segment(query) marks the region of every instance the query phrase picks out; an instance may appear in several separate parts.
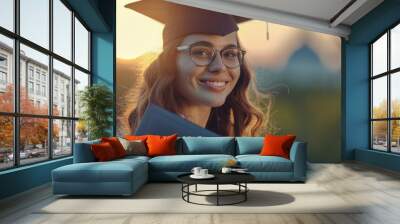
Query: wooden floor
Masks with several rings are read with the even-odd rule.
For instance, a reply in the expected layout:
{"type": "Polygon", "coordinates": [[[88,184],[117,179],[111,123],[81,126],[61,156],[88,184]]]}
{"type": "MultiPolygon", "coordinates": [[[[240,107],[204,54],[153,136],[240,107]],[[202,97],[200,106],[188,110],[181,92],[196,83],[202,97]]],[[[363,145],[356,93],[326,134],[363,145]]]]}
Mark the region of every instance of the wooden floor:
{"type": "Polygon", "coordinates": [[[267,223],[271,224],[278,223],[302,223],[306,224],[321,223],[359,223],[400,224],[400,174],[391,172],[357,163],[344,163],[342,164],[311,164],[310,166],[308,182],[319,184],[350,203],[354,201],[366,204],[361,213],[353,214],[150,214],[38,214],[32,213],[37,208],[53,200],[49,184],[0,202],[0,223],[26,223],[30,224],[71,223],[82,223],[87,224],[91,223],[118,224],[182,224],[218,224],[223,223],[236,224],[241,223],[252,224],[267,223]]]}

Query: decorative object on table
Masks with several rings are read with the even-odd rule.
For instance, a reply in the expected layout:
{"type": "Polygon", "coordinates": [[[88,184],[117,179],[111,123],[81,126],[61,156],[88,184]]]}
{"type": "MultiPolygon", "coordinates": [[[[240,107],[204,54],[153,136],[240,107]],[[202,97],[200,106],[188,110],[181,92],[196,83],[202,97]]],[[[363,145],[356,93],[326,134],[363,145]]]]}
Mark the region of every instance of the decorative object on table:
{"type": "Polygon", "coordinates": [[[190,178],[195,179],[211,179],[215,177],[213,174],[210,174],[206,173],[208,174],[196,175],[192,174],[191,173],[190,178]]]}
{"type": "Polygon", "coordinates": [[[223,167],[222,166],[221,172],[224,173],[231,173],[233,168],[240,168],[236,160],[232,159],[228,159],[230,160],[227,160],[223,167]]]}
{"type": "Polygon", "coordinates": [[[201,172],[202,167],[196,167],[192,168],[191,172],[195,175],[200,175],[200,170],[201,172]]]}
{"type": "Polygon", "coordinates": [[[227,167],[223,167],[221,170],[221,172],[225,174],[228,173],[234,172],[239,173],[248,173],[248,169],[244,168],[235,168],[227,167]]]}
{"type": "Polygon", "coordinates": [[[228,167],[222,167],[221,172],[224,173],[230,173],[232,170],[232,168],[228,167]]]}
{"type": "Polygon", "coordinates": [[[191,178],[196,179],[209,179],[214,178],[214,175],[208,173],[208,169],[204,169],[201,167],[195,167],[191,170],[192,174],[190,176],[191,178]]]}
{"type": "Polygon", "coordinates": [[[248,169],[246,168],[232,168],[231,171],[237,173],[248,173],[248,169]]]}
{"type": "Polygon", "coordinates": [[[229,161],[228,159],[225,165],[225,167],[230,167],[231,168],[238,167],[237,161],[233,159],[229,159],[229,161]]]}
{"type": "Polygon", "coordinates": [[[110,136],[110,133],[106,130],[109,130],[112,126],[112,119],[113,95],[109,88],[104,85],[100,84],[96,84],[87,87],[79,93],[79,106],[82,110],[81,116],[87,126],[88,130],[88,136],[90,140],[97,139],[106,136],[110,136]]]}

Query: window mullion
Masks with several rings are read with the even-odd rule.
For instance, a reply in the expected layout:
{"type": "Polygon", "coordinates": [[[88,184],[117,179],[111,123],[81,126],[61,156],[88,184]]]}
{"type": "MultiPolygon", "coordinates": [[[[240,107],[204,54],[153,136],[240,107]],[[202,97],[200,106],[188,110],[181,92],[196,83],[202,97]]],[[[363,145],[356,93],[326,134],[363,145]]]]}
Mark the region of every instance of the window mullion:
{"type": "MultiPolygon", "coordinates": [[[[52,55],[49,55],[49,60],[48,81],[49,84],[48,87],[49,108],[48,112],[50,117],[48,121],[48,140],[49,144],[48,145],[49,159],[53,159],[53,121],[52,117],[53,115],[53,63],[53,59],[52,55]]],[[[49,0],[49,48],[50,52],[53,52],[53,0],[49,0]]]]}
{"type": "MultiPolygon", "coordinates": [[[[71,58],[72,62],[71,73],[71,85],[72,97],[71,113],[71,117],[75,118],[75,19],[74,21],[75,16],[75,12],[73,10],[72,12],[71,19],[72,27],[71,31],[72,29],[71,36],[72,34],[71,43],[71,58]]],[[[71,137],[71,145],[72,155],[74,154],[75,136],[75,130],[76,122],[77,121],[73,120],[71,126],[72,124],[71,137]]]]}
{"type": "MultiPolygon", "coordinates": [[[[20,107],[19,103],[20,99],[20,42],[18,38],[14,38],[14,69],[13,67],[14,74],[14,112],[18,115],[20,111],[20,107]]],[[[19,152],[20,146],[20,118],[14,115],[14,132],[13,136],[14,140],[14,166],[19,166],[20,162],[20,156],[19,152]]],[[[20,32],[20,0],[14,0],[14,30],[18,36],[20,32]]]]}
{"type": "Polygon", "coordinates": [[[369,86],[370,84],[369,93],[369,116],[370,120],[369,125],[369,130],[370,132],[369,139],[370,137],[369,142],[370,147],[369,147],[372,151],[373,147],[373,120],[372,122],[373,116],[373,78],[372,80],[373,73],[372,75],[373,69],[373,48],[371,43],[370,47],[370,51],[369,60],[370,64],[369,69],[370,69],[369,74],[370,75],[369,80],[369,86]]]}
{"type": "MultiPolygon", "coordinates": [[[[391,117],[391,73],[388,73],[387,76],[387,103],[387,118],[392,118],[391,117]]],[[[388,57],[387,64],[387,71],[390,71],[390,59],[391,61],[390,54],[390,32],[390,28],[389,31],[387,33],[387,59],[388,57]]],[[[388,119],[387,126],[387,136],[388,144],[388,152],[391,152],[391,125],[392,121],[389,119],[388,119]]]]}

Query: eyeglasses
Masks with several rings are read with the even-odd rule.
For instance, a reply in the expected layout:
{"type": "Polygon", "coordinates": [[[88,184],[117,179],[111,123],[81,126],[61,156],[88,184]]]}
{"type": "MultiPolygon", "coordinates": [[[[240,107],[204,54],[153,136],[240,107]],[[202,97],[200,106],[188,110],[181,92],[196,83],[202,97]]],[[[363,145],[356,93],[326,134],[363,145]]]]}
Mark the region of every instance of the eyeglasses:
{"type": "MultiPolygon", "coordinates": [[[[177,49],[179,51],[184,51],[188,50],[192,61],[198,66],[207,66],[211,64],[214,60],[217,54],[218,50],[211,46],[204,45],[204,43],[194,43],[194,44],[182,46],[178,46],[177,49]]],[[[242,64],[244,56],[244,54],[247,52],[235,46],[229,46],[219,51],[223,64],[227,67],[231,69],[236,68],[242,64]]]]}

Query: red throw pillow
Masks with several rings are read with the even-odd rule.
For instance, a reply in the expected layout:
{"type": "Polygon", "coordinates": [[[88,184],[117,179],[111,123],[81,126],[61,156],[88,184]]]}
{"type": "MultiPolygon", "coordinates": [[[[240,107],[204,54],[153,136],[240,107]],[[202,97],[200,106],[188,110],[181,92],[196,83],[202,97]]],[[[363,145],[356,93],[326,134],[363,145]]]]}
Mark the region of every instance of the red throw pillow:
{"type": "Polygon", "coordinates": [[[291,135],[278,136],[270,135],[266,135],[264,138],[264,144],[262,149],[260,153],[260,155],[265,156],[278,156],[283,157],[287,159],[290,159],[290,149],[296,137],[297,136],[291,135]]]}
{"type": "Polygon", "coordinates": [[[148,155],[152,157],[156,156],[167,155],[175,155],[176,153],[176,144],[177,136],[175,133],[174,135],[168,136],[164,136],[150,135],[147,137],[148,155]]]}
{"type": "Polygon", "coordinates": [[[107,161],[112,160],[117,158],[117,155],[116,157],[115,152],[111,144],[107,142],[103,142],[98,144],[93,144],[91,145],[91,149],[97,161],[107,161]]]}
{"type": "Polygon", "coordinates": [[[119,138],[113,137],[103,137],[101,140],[101,142],[106,142],[110,143],[110,144],[114,150],[115,154],[117,157],[118,158],[125,157],[126,155],[126,151],[123,146],[118,139],[119,138]]]}

